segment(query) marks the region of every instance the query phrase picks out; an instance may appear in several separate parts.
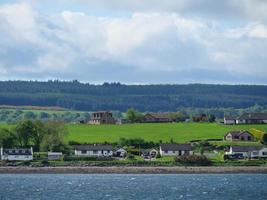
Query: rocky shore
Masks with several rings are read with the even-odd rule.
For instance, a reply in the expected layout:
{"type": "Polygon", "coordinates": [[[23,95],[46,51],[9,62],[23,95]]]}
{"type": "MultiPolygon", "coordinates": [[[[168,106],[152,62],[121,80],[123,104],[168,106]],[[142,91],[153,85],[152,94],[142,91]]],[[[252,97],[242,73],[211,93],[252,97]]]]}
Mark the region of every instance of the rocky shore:
{"type": "Polygon", "coordinates": [[[258,167],[260,166],[254,167],[197,167],[73,167],[68,167],[0,167],[0,173],[25,173],[38,174],[38,173],[42,174],[48,173],[65,174],[86,174],[103,173],[128,174],[182,174],[205,173],[267,173],[267,166],[258,167]]]}

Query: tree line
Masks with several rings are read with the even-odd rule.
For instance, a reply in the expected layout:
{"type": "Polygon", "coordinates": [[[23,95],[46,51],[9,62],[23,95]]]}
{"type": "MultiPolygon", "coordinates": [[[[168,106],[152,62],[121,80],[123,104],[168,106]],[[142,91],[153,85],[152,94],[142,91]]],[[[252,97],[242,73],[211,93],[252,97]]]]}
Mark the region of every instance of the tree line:
{"type": "Polygon", "coordinates": [[[12,105],[51,106],[57,106],[69,109],[87,111],[108,110],[115,110],[124,112],[131,107],[138,109],[142,112],[149,111],[157,112],[160,111],[173,111],[179,108],[227,108],[242,109],[254,106],[254,105],[267,106],[267,86],[253,85],[222,85],[200,84],[168,85],[126,85],[119,83],[105,83],[101,85],[95,85],[87,83],[81,83],[77,81],[59,81],[54,81],[41,82],[37,81],[0,81],[0,104],[5,105],[12,105]]]}

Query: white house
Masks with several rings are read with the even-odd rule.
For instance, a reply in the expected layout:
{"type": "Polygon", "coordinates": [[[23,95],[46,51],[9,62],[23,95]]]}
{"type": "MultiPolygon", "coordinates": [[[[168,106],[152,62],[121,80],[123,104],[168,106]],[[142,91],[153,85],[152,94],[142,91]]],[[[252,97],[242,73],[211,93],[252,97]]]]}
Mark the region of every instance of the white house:
{"type": "Polygon", "coordinates": [[[193,155],[193,150],[191,144],[161,144],[160,147],[160,155],[163,156],[176,156],[189,155],[193,155]]]}
{"type": "Polygon", "coordinates": [[[229,125],[237,124],[236,123],[236,118],[234,117],[229,116],[225,116],[224,119],[224,124],[229,125]]]}
{"type": "Polygon", "coordinates": [[[239,154],[243,156],[245,158],[267,158],[267,147],[261,146],[231,146],[229,150],[230,151],[225,152],[225,155],[234,155],[239,154]]]}
{"type": "Polygon", "coordinates": [[[125,157],[127,153],[127,151],[123,148],[119,148],[114,151],[114,156],[119,157],[125,157]]]}
{"type": "Polygon", "coordinates": [[[48,160],[60,160],[61,159],[63,155],[62,152],[48,152],[48,160]]]}
{"type": "Polygon", "coordinates": [[[0,154],[1,160],[19,161],[26,161],[33,160],[33,151],[32,147],[29,149],[7,149],[1,148],[0,150],[0,154]]]}
{"type": "Polygon", "coordinates": [[[76,145],[75,148],[75,155],[78,156],[94,156],[99,157],[104,156],[108,157],[113,155],[113,150],[112,145],[98,145],[94,144],[92,145],[76,145]]]}
{"type": "Polygon", "coordinates": [[[267,122],[267,113],[245,113],[243,114],[239,117],[236,119],[236,124],[266,124],[267,122]]]}

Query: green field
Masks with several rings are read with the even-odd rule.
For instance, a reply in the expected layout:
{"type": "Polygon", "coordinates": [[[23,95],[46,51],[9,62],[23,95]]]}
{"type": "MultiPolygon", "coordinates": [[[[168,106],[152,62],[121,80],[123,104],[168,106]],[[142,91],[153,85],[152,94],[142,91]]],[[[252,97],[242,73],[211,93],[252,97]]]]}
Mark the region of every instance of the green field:
{"type": "Polygon", "coordinates": [[[117,142],[121,137],[128,138],[142,138],[149,141],[159,142],[160,139],[164,142],[169,142],[171,138],[176,142],[186,142],[192,140],[217,139],[222,139],[224,134],[228,131],[233,130],[242,130],[240,129],[248,130],[251,128],[255,128],[260,130],[267,131],[267,125],[241,125],[229,126],[212,123],[158,123],[156,124],[135,124],[113,125],[79,125],[69,124],[68,127],[70,133],[66,140],[70,141],[85,142],[90,143],[99,142],[117,142]]]}
{"type": "MultiPolygon", "coordinates": [[[[218,139],[222,139],[224,135],[227,131],[234,130],[248,130],[251,128],[255,128],[260,130],[267,131],[267,125],[236,125],[234,126],[222,125],[214,123],[153,123],[149,124],[135,124],[113,125],[94,125],[68,124],[67,127],[69,131],[69,135],[67,136],[66,141],[74,141],[82,143],[99,143],[107,141],[108,142],[117,142],[121,138],[142,138],[149,141],[159,142],[160,139],[164,142],[168,142],[172,139],[176,142],[186,142],[192,140],[218,139]]],[[[4,124],[0,124],[0,127],[5,128],[10,128],[13,126],[4,124]]],[[[242,142],[246,145],[253,144],[250,142],[242,142]]]]}

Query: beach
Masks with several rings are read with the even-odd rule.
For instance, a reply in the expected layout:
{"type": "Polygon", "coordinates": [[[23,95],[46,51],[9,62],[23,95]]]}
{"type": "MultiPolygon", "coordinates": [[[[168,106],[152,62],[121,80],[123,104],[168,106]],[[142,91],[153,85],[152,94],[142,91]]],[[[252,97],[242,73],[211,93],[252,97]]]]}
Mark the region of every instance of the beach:
{"type": "Polygon", "coordinates": [[[267,166],[250,166],[242,167],[244,166],[232,167],[174,167],[114,167],[84,167],[80,166],[72,167],[73,166],[68,167],[64,166],[65,167],[28,167],[22,166],[24,167],[0,167],[0,173],[18,173],[25,174],[23,173],[36,174],[47,174],[52,173],[59,174],[94,174],[98,173],[115,174],[183,174],[206,173],[215,173],[213,174],[220,173],[267,173],[267,166]]]}

